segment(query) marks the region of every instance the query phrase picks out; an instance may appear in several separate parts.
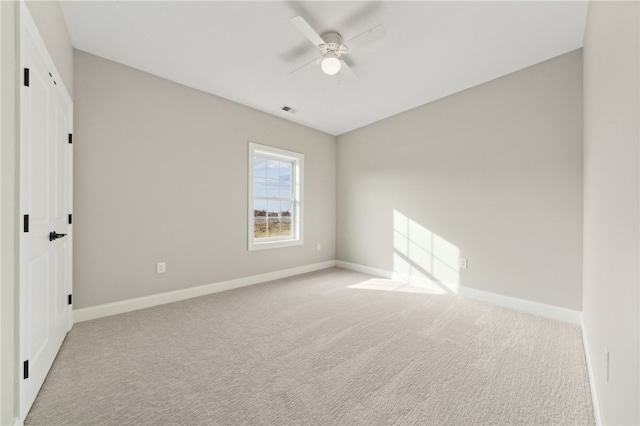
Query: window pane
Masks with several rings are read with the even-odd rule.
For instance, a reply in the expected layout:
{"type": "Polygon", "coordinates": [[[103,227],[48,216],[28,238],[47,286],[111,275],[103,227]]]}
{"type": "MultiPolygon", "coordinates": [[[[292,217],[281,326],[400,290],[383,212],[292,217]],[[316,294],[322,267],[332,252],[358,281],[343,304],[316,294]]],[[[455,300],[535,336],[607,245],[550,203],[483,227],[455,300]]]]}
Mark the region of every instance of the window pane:
{"type": "Polygon", "coordinates": [[[267,162],[267,177],[274,178],[278,179],[279,175],[279,168],[280,162],[276,160],[268,159],[267,162]]]}
{"type": "Polygon", "coordinates": [[[292,230],[292,222],[294,218],[293,215],[293,209],[292,202],[281,202],[280,209],[281,207],[281,229],[280,231],[282,236],[290,237],[293,235],[292,230]]]}
{"type": "Polygon", "coordinates": [[[268,206],[266,200],[261,200],[255,199],[253,204],[254,212],[254,217],[257,216],[266,216],[268,206]]]}
{"type": "Polygon", "coordinates": [[[269,197],[278,197],[279,195],[279,191],[280,181],[277,179],[273,179],[267,178],[266,181],[266,196],[269,197]]]}
{"type": "Polygon", "coordinates": [[[280,197],[285,198],[292,199],[292,192],[291,194],[292,187],[292,171],[293,163],[289,162],[280,162],[280,177],[281,181],[280,188],[280,197]]]}
{"type": "Polygon", "coordinates": [[[266,217],[255,217],[254,220],[254,238],[258,239],[259,238],[266,238],[267,236],[267,221],[266,217]]]}
{"type": "Polygon", "coordinates": [[[270,237],[275,237],[279,236],[288,237],[292,236],[291,225],[291,202],[270,201],[268,203],[269,208],[268,209],[269,214],[268,219],[269,222],[268,231],[270,237]]]}
{"type": "Polygon", "coordinates": [[[253,189],[255,198],[256,197],[265,197],[267,194],[267,183],[265,178],[263,177],[255,177],[254,175],[254,187],[253,189]]]}
{"type": "Polygon", "coordinates": [[[286,201],[287,202],[284,201],[280,203],[281,216],[286,217],[291,217],[293,213],[292,204],[293,203],[286,201]]]}
{"type": "Polygon", "coordinates": [[[268,237],[289,237],[292,235],[291,230],[290,221],[287,221],[286,218],[268,218],[268,237]]]}
{"type": "Polygon", "coordinates": [[[280,236],[279,227],[279,220],[277,219],[269,219],[268,222],[268,233],[269,237],[271,237],[280,236]]]}
{"type": "Polygon", "coordinates": [[[292,236],[292,229],[291,216],[281,216],[280,221],[280,235],[289,237],[292,236]]]}
{"type": "Polygon", "coordinates": [[[254,155],[253,168],[253,172],[254,176],[265,177],[266,177],[267,167],[267,159],[263,157],[255,156],[254,155]]]}
{"type": "Polygon", "coordinates": [[[280,179],[290,181],[291,179],[292,163],[288,162],[280,162],[280,166],[279,175],[280,179]]]}
{"type": "Polygon", "coordinates": [[[291,181],[282,180],[280,181],[279,190],[279,197],[282,198],[290,199],[292,198],[291,187],[291,181]]]}
{"type": "Polygon", "coordinates": [[[270,218],[275,217],[279,217],[280,215],[280,201],[275,201],[269,200],[268,203],[268,215],[270,218]]]}

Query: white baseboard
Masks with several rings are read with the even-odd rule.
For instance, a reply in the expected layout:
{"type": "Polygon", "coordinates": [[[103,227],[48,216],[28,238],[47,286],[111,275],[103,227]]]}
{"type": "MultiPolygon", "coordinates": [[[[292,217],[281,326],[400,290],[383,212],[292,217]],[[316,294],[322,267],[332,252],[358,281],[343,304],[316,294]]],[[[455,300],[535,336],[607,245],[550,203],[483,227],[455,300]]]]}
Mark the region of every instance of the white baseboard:
{"type": "MultiPolygon", "coordinates": [[[[153,295],[74,310],[73,315],[74,323],[137,310],[168,303],[256,284],[336,266],[346,269],[388,279],[400,280],[400,276],[394,272],[348,262],[331,260],[325,262],[226,281],[153,295]]],[[[464,287],[446,286],[449,292],[465,297],[565,322],[581,326],[581,312],[564,308],[464,287]]],[[[414,282],[422,281],[420,276],[413,280],[410,276],[409,281],[414,282]]]]}
{"type": "MultiPolygon", "coordinates": [[[[581,325],[581,312],[565,308],[526,300],[470,288],[440,283],[439,288],[446,288],[447,292],[467,298],[476,300],[548,318],[576,325],[581,325]]],[[[336,261],[336,266],[347,269],[379,277],[412,283],[429,284],[423,277],[413,277],[403,278],[398,274],[393,272],[367,266],[341,261],[336,261]]]]}
{"type": "Polygon", "coordinates": [[[464,287],[459,287],[457,294],[463,297],[485,302],[544,317],[576,325],[580,325],[582,312],[565,308],[502,295],[464,287]]]}
{"type": "Polygon", "coordinates": [[[192,298],[279,279],[332,267],[336,265],[335,260],[288,269],[205,285],[121,301],[80,309],[73,311],[73,319],[75,323],[142,309],[192,298]]]}
{"type": "Polygon", "coordinates": [[[581,314],[581,321],[580,325],[587,369],[593,408],[594,412],[594,418],[596,426],[601,426],[603,423],[598,394],[593,367],[593,363],[591,358],[583,316],[581,314]]]}
{"type": "Polygon", "coordinates": [[[350,270],[383,278],[392,279],[394,273],[384,270],[363,265],[346,262],[338,260],[336,262],[336,266],[341,268],[350,270]]]}

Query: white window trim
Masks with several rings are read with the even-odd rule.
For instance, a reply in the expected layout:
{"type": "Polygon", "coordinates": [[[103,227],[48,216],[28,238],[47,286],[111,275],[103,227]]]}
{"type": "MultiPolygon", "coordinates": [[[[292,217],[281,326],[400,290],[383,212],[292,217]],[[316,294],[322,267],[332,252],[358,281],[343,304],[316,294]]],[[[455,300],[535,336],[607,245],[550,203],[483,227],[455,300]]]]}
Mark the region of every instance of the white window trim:
{"type": "Polygon", "coordinates": [[[248,163],[248,251],[303,245],[303,194],[304,154],[294,152],[252,142],[249,142],[248,163]],[[254,238],[254,196],[253,191],[254,187],[253,162],[255,154],[276,159],[281,159],[292,160],[296,163],[293,172],[293,188],[294,194],[293,207],[294,211],[292,227],[293,237],[285,239],[278,237],[264,239],[258,242],[254,238]]]}

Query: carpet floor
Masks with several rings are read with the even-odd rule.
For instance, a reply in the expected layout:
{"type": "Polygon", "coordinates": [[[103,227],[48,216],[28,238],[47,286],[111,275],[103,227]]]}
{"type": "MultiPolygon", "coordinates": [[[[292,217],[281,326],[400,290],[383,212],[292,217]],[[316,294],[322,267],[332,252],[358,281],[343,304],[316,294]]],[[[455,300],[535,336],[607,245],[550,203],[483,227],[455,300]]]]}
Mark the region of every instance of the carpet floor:
{"type": "Polygon", "coordinates": [[[383,425],[554,424],[594,424],[587,372],[579,327],[451,295],[415,293],[397,283],[338,268],[330,269],[165,305],[76,324],[68,336],[24,424],[29,425],[383,425]]]}

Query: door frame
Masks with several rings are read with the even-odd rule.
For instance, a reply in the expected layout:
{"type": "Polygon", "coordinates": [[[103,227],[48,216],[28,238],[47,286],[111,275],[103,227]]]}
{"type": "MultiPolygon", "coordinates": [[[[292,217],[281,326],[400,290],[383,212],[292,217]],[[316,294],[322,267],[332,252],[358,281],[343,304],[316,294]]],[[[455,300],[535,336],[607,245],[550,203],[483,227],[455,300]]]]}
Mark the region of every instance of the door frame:
{"type": "Polygon", "coordinates": [[[0,191],[2,195],[0,203],[0,226],[2,237],[0,244],[1,257],[0,262],[0,424],[15,424],[17,420],[17,394],[18,334],[17,330],[18,298],[18,242],[18,180],[17,176],[19,139],[18,80],[17,70],[19,63],[19,56],[17,51],[18,35],[18,3],[0,1],[0,62],[2,66],[0,72],[0,155],[0,191]]]}

